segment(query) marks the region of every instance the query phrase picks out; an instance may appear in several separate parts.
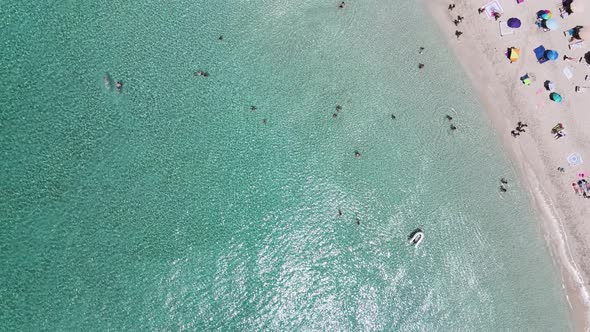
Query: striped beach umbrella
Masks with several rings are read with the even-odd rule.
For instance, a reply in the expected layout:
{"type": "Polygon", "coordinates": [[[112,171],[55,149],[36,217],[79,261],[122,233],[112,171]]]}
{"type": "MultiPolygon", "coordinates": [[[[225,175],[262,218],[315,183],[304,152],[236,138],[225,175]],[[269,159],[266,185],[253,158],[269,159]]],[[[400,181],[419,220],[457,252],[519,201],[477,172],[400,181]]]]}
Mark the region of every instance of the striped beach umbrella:
{"type": "Polygon", "coordinates": [[[509,58],[511,63],[517,61],[519,58],[520,53],[520,49],[513,47],[512,46],[509,50],[509,58]]]}
{"type": "Polygon", "coordinates": [[[543,19],[543,20],[547,20],[552,18],[552,14],[551,11],[547,10],[541,10],[537,12],[537,17],[543,19]]]}

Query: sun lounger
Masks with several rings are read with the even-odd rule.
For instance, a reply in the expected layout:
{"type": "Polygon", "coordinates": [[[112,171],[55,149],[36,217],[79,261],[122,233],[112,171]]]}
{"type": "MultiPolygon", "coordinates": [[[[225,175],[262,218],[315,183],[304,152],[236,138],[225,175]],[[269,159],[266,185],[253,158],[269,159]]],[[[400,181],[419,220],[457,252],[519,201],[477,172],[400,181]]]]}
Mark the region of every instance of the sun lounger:
{"type": "Polygon", "coordinates": [[[584,41],[582,40],[574,40],[568,44],[569,49],[571,50],[578,49],[584,47],[584,41]]]}
{"type": "Polygon", "coordinates": [[[569,16],[569,14],[565,8],[563,7],[559,7],[559,10],[561,18],[565,18],[569,16]]]}
{"type": "Polygon", "coordinates": [[[545,62],[549,60],[545,57],[545,54],[546,50],[543,45],[540,46],[534,49],[534,52],[537,59],[539,63],[543,64],[545,62]]]}
{"type": "Polygon", "coordinates": [[[503,9],[497,0],[493,0],[484,6],[484,9],[489,19],[494,18],[494,13],[502,14],[503,13],[503,9]]]}
{"type": "Polygon", "coordinates": [[[573,76],[573,74],[571,70],[571,67],[567,66],[563,69],[564,76],[565,75],[568,80],[571,80],[573,76]]]}

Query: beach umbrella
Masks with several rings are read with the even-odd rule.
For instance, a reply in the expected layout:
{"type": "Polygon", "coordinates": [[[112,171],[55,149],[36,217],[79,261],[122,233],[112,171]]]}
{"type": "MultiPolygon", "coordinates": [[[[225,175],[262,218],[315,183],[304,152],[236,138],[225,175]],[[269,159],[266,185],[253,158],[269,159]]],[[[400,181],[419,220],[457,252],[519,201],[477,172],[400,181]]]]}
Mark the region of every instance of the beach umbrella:
{"type": "Polygon", "coordinates": [[[557,30],[559,26],[557,21],[554,19],[549,19],[544,21],[543,22],[543,26],[548,29],[551,30],[557,30]]]}
{"type": "Polygon", "coordinates": [[[553,50],[547,50],[545,54],[546,58],[550,60],[556,60],[559,56],[558,52],[553,50]]]}
{"type": "Polygon", "coordinates": [[[551,11],[547,10],[541,10],[537,12],[537,17],[538,17],[544,20],[547,20],[552,18],[552,14],[551,11]]]}
{"type": "Polygon", "coordinates": [[[511,28],[519,28],[521,25],[521,21],[517,18],[510,18],[509,20],[508,18],[507,25],[511,28]]]}
{"type": "Polygon", "coordinates": [[[562,101],[562,96],[555,92],[552,92],[549,97],[550,97],[551,100],[556,102],[559,103],[562,101]]]}
{"type": "Polygon", "coordinates": [[[516,61],[519,59],[520,49],[513,47],[512,46],[509,50],[509,54],[508,56],[510,60],[511,63],[516,61]]]}

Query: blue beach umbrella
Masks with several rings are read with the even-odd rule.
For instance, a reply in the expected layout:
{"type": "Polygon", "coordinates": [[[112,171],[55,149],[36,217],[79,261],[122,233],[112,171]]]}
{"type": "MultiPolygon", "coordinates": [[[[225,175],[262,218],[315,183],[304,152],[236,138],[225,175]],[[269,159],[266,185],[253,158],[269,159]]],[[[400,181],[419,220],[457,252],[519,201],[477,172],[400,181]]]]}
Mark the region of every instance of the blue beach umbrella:
{"type": "Polygon", "coordinates": [[[552,92],[549,97],[550,97],[551,100],[556,102],[559,103],[562,101],[562,96],[555,92],[552,92]]]}
{"type": "Polygon", "coordinates": [[[559,56],[558,52],[557,52],[553,50],[547,50],[545,56],[550,60],[556,60],[559,56]]]}
{"type": "Polygon", "coordinates": [[[521,21],[517,18],[510,18],[509,20],[508,18],[507,25],[511,28],[519,28],[521,25],[521,21]]]}
{"type": "Polygon", "coordinates": [[[554,19],[548,19],[543,22],[544,27],[550,30],[557,30],[559,26],[557,21],[554,19]]]}

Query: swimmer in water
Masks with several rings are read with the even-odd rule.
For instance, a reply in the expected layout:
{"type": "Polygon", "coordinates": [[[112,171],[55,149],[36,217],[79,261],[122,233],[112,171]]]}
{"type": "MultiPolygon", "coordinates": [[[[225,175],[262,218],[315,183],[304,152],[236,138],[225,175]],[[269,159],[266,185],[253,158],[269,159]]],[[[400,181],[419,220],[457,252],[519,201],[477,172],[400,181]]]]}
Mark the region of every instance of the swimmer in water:
{"type": "Polygon", "coordinates": [[[345,8],[346,5],[344,1],[340,3],[342,4],[338,5],[340,6],[338,7],[342,9],[345,8]]]}
{"type": "Polygon", "coordinates": [[[455,130],[458,128],[453,124],[451,124],[450,127],[450,129],[454,131],[455,130]]]}
{"type": "Polygon", "coordinates": [[[361,156],[360,152],[356,151],[354,152],[355,158],[360,158],[361,156]]]}
{"type": "Polygon", "coordinates": [[[256,111],[257,108],[254,106],[250,106],[250,110],[252,111],[256,111]]]}
{"type": "Polygon", "coordinates": [[[338,112],[342,110],[342,107],[340,105],[336,105],[336,112],[338,112]]]}
{"type": "Polygon", "coordinates": [[[397,117],[393,114],[391,114],[391,117],[394,121],[396,118],[397,117]]]}
{"type": "Polygon", "coordinates": [[[419,69],[423,69],[425,65],[421,63],[419,63],[418,66],[419,69]]]}
{"type": "Polygon", "coordinates": [[[103,81],[106,89],[110,90],[111,88],[111,79],[108,73],[103,77],[103,81]]]}
{"type": "Polygon", "coordinates": [[[333,113],[332,117],[335,118],[338,116],[337,113],[333,113]]]}
{"type": "Polygon", "coordinates": [[[338,217],[341,218],[342,216],[342,212],[339,208],[338,210],[338,217]]]}
{"type": "Polygon", "coordinates": [[[447,120],[452,121],[453,119],[453,117],[449,115],[447,115],[445,116],[447,120]]]}
{"type": "Polygon", "coordinates": [[[121,93],[121,92],[123,85],[121,81],[117,81],[116,84],[117,93],[121,93]]]}
{"type": "Polygon", "coordinates": [[[267,119],[263,119],[262,121],[263,125],[266,125],[267,123],[267,119]]]}

